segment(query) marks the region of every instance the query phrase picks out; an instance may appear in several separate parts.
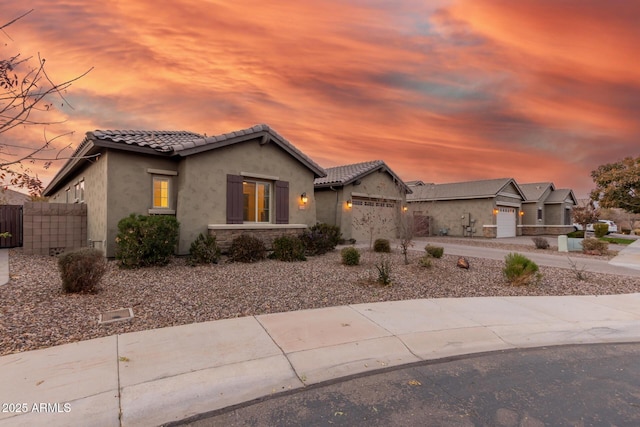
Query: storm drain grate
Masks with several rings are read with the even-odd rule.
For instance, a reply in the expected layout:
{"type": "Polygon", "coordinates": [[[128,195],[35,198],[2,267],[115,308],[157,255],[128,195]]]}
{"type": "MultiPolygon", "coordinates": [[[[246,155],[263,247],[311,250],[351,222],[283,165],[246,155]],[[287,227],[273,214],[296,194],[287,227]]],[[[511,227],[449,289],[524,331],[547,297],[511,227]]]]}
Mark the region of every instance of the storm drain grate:
{"type": "Polygon", "coordinates": [[[110,323],[119,321],[128,320],[132,319],[134,316],[132,308],[124,308],[122,309],[115,310],[100,314],[98,323],[101,324],[110,323]]]}

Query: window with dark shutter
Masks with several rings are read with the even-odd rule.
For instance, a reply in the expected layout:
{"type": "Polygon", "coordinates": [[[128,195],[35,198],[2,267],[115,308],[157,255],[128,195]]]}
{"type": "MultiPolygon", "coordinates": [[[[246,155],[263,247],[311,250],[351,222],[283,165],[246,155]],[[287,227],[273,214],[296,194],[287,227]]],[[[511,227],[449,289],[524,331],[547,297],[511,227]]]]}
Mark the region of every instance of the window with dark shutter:
{"type": "Polygon", "coordinates": [[[243,177],[239,175],[227,175],[227,193],[226,197],[227,209],[227,224],[243,224],[243,177]]]}
{"type": "Polygon", "coordinates": [[[276,213],[276,224],[289,224],[289,183],[286,181],[275,181],[276,213]]]}

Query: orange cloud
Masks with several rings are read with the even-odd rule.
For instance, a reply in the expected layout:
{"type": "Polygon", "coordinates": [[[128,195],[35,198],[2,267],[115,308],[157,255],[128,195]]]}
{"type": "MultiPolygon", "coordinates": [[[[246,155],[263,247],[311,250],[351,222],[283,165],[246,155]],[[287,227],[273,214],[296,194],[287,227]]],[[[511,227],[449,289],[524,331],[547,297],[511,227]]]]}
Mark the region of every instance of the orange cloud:
{"type": "MultiPolygon", "coordinates": [[[[638,8],[632,1],[612,8],[597,1],[507,0],[402,0],[391,4],[357,1],[241,1],[235,2],[187,0],[158,3],[147,0],[103,2],[61,0],[55,2],[35,0],[33,13],[9,28],[3,51],[46,56],[48,71],[57,82],[72,78],[93,67],[91,73],[75,83],[64,97],[74,108],[57,106],[52,116],[65,122],[47,129],[52,135],[74,130],[73,139],[65,138],[57,148],[81,142],[84,132],[98,128],[183,129],[211,135],[266,122],[323,166],[383,158],[402,178],[439,182],[509,176],[525,181],[554,181],[558,187],[570,187],[585,195],[592,185],[588,172],[598,165],[633,153],[640,135],[637,117],[640,112],[640,69],[633,61],[640,36],[637,24],[638,8]]],[[[33,148],[41,141],[42,129],[11,132],[12,143],[33,148]]],[[[22,5],[10,4],[2,11],[9,19],[20,14],[22,5]]],[[[40,176],[49,180],[63,163],[59,162],[40,176]]]]}

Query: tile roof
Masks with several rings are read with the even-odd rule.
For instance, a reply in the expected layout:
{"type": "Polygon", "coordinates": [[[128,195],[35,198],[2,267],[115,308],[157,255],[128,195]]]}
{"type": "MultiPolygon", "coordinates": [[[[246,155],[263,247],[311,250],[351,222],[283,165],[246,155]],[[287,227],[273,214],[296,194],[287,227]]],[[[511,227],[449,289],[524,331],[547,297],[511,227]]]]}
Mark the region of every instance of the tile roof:
{"type": "Polygon", "coordinates": [[[209,137],[191,132],[181,131],[144,131],[98,130],[88,133],[87,137],[95,140],[126,144],[143,148],[150,148],[160,153],[172,155],[186,156],[200,152],[215,149],[256,137],[260,134],[270,136],[263,142],[273,141],[290,154],[305,164],[319,176],[325,176],[324,169],[299,150],[291,143],[266,124],[260,124],[248,128],[209,137]]]}
{"type": "Polygon", "coordinates": [[[45,194],[52,192],[68,174],[79,167],[79,161],[89,152],[96,153],[96,147],[118,148],[118,144],[130,150],[142,152],[167,156],[188,156],[199,152],[211,150],[251,139],[261,138],[261,143],[273,142],[312,171],[317,178],[326,176],[324,169],[303,153],[287,140],[266,124],[260,124],[249,128],[209,137],[195,133],[184,131],[111,130],[97,130],[87,133],[81,144],[77,147],[72,156],[57,174],[45,190],[45,194]]]}
{"type": "Polygon", "coordinates": [[[328,176],[314,179],[314,185],[318,186],[323,185],[346,185],[374,171],[383,166],[386,166],[382,159],[354,164],[344,165],[325,169],[328,176]]]}
{"type": "Polygon", "coordinates": [[[96,130],[87,134],[88,137],[92,137],[97,140],[108,141],[141,147],[147,147],[163,153],[174,151],[174,147],[189,143],[191,141],[203,138],[203,135],[185,131],[155,131],[133,130],[96,130]]]}
{"type": "Polygon", "coordinates": [[[494,197],[501,191],[511,183],[517,188],[519,188],[515,181],[511,178],[501,178],[497,179],[462,182],[439,184],[429,184],[422,186],[412,187],[413,194],[407,196],[407,201],[440,200],[465,199],[494,197]]]}
{"type": "Polygon", "coordinates": [[[556,188],[552,182],[540,182],[538,183],[534,183],[520,184],[520,187],[525,196],[526,201],[538,201],[542,196],[546,190],[550,187],[552,191],[556,188]]]}

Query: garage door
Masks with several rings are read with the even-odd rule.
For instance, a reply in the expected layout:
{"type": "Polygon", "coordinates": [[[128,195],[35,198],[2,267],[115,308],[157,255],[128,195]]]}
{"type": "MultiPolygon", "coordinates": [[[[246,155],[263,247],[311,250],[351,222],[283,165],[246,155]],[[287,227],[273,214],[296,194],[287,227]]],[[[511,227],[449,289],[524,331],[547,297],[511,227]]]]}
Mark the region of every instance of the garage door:
{"type": "Polygon", "coordinates": [[[497,220],[497,238],[506,237],[516,237],[516,208],[498,207],[497,220]]]}
{"type": "Polygon", "coordinates": [[[352,233],[351,237],[360,243],[369,243],[371,232],[373,235],[373,240],[380,238],[395,239],[399,210],[398,204],[393,200],[367,199],[354,197],[352,201],[352,233]]]}

